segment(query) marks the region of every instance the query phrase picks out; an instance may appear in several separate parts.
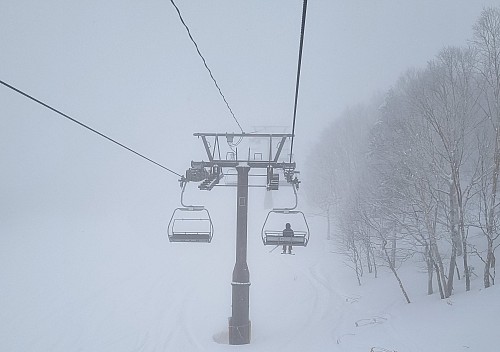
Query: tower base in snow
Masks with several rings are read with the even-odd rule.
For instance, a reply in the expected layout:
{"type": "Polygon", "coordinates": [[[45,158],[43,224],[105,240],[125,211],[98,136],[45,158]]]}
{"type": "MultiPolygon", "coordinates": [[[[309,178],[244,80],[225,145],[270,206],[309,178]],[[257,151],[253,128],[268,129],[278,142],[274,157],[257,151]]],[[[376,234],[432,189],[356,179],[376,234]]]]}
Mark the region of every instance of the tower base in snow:
{"type": "Polygon", "coordinates": [[[234,325],[232,322],[232,318],[229,318],[229,345],[242,345],[250,343],[251,333],[251,322],[249,321],[244,325],[234,325]]]}

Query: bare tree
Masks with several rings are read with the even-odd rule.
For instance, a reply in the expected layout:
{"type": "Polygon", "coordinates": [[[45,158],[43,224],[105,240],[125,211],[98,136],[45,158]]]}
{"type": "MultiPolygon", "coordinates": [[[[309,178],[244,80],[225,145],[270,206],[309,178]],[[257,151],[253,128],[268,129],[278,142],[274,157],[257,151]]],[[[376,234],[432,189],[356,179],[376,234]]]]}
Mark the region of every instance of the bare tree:
{"type": "Polygon", "coordinates": [[[468,272],[467,235],[465,224],[468,203],[473,195],[472,189],[477,182],[477,164],[472,157],[478,154],[470,151],[475,150],[475,143],[474,132],[478,124],[477,118],[478,108],[478,91],[474,85],[474,50],[449,47],[442,50],[435,60],[430,62],[427,68],[416,81],[410,92],[409,96],[415,113],[421,116],[428,128],[430,143],[433,170],[442,180],[446,188],[435,190],[447,195],[447,201],[444,205],[447,210],[447,222],[452,244],[447,283],[445,292],[447,296],[451,295],[453,288],[453,282],[457,256],[463,256],[466,290],[470,290],[470,276],[468,272]]]}
{"type": "Polygon", "coordinates": [[[460,280],[459,258],[462,257],[465,287],[468,292],[471,287],[469,256],[471,249],[484,263],[484,286],[489,287],[495,279],[495,250],[500,244],[500,204],[498,194],[498,186],[500,171],[500,8],[486,8],[474,28],[474,40],[469,48],[448,47],[442,50],[424,69],[407,71],[378,104],[362,105],[346,110],[339,119],[334,121],[315,151],[311,198],[339,227],[338,244],[355,271],[360,285],[365,266],[368,272],[377,274],[377,265],[387,265],[398,281],[407,301],[409,300],[397,271],[398,265],[411,256],[423,258],[427,272],[427,293],[433,294],[435,280],[442,299],[452,294],[456,277],[460,280]],[[473,227],[480,227],[486,239],[485,253],[469,243],[469,229],[473,227]]]}
{"type": "Polygon", "coordinates": [[[434,158],[433,142],[427,125],[423,119],[412,111],[408,93],[409,87],[417,82],[419,77],[417,71],[408,71],[387,95],[386,102],[381,110],[381,118],[372,131],[371,144],[369,162],[371,167],[370,174],[378,180],[379,196],[379,208],[384,210],[385,216],[400,227],[412,238],[414,251],[420,253],[426,260],[429,280],[427,292],[433,294],[432,284],[433,272],[437,272],[437,280],[441,295],[444,299],[442,283],[447,279],[438,246],[437,219],[442,202],[440,193],[434,190],[441,188],[442,180],[436,176],[433,164],[434,158]]]}
{"type": "Polygon", "coordinates": [[[484,82],[484,99],[482,99],[482,108],[493,130],[493,134],[488,144],[494,148],[483,148],[482,168],[485,177],[490,177],[489,181],[482,181],[482,212],[483,228],[487,243],[487,254],[485,260],[485,264],[483,280],[486,288],[490,286],[490,270],[494,265],[495,261],[494,250],[494,242],[498,237],[498,203],[497,199],[500,168],[500,8],[485,8],[474,28],[474,38],[473,43],[478,52],[478,61],[477,68],[484,82]],[[487,152],[492,149],[492,156],[488,159],[487,152]]]}
{"type": "Polygon", "coordinates": [[[351,213],[346,211],[358,196],[359,186],[363,181],[365,164],[364,160],[367,147],[367,138],[373,118],[372,110],[375,103],[367,106],[361,105],[346,110],[341,117],[334,121],[331,126],[323,135],[320,142],[314,150],[310,160],[308,177],[309,185],[307,189],[309,199],[328,216],[328,221],[333,220],[342,233],[335,236],[339,252],[345,255],[355,271],[359,282],[363,272],[363,261],[367,265],[368,271],[376,271],[376,265],[373,254],[373,250],[363,234],[364,230],[359,227],[351,213]]]}

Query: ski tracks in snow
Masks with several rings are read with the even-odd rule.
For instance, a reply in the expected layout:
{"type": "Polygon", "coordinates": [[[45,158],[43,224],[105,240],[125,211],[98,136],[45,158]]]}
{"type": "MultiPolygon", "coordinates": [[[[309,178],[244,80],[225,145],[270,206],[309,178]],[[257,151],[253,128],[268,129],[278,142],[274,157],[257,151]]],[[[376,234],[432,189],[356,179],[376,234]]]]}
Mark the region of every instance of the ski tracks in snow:
{"type": "Polygon", "coordinates": [[[409,344],[410,339],[407,338],[397,326],[390,311],[398,302],[391,301],[378,311],[373,309],[374,304],[373,300],[377,301],[382,298],[380,296],[368,297],[363,297],[356,294],[350,294],[345,297],[346,305],[344,311],[344,318],[340,323],[336,332],[338,337],[336,342],[340,351],[347,351],[394,352],[399,351],[418,352],[415,347],[409,344]]]}
{"type": "MultiPolygon", "coordinates": [[[[280,350],[296,350],[299,345],[303,350],[314,351],[323,351],[326,345],[335,346],[336,330],[343,318],[346,302],[335,285],[335,281],[323,272],[323,267],[329,267],[323,261],[330,259],[318,253],[307,253],[303,252],[293,257],[285,256],[280,256],[281,266],[285,266],[292,273],[295,286],[297,292],[305,292],[298,295],[291,303],[291,309],[303,317],[299,322],[290,332],[287,340],[283,342],[280,350]]],[[[317,251],[323,248],[316,248],[317,251]]]]}
{"type": "Polygon", "coordinates": [[[196,335],[193,330],[196,327],[193,309],[196,305],[195,294],[195,288],[191,285],[186,285],[186,280],[172,281],[164,275],[158,279],[162,282],[155,285],[154,289],[151,290],[150,295],[147,299],[148,305],[147,310],[154,309],[158,310],[151,317],[142,340],[133,352],[154,351],[171,351],[175,350],[196,351],[205,351],[203,344],[197,340],[196,335]]]}
{"type": "MultiPolygon", "coordinates": [[[[340,277],[340,273],[331,268],[339,264],[328,255],[323,252],[310,253],[299,254],[291,259],[285,256],[279,258],[293,273],[295,280],[299,281],[303,278],[301,285],[309,287],[309,295],[305,301],[295,303],[307,307],[301,311],[308,311],[301,323],[290,336],[290,340],[283,346],[283,350],[296,350],[298,346],[303,346],[304,350],[313,351],[323,351],[326,346],[332,346],[333,351],[367,351],[371,348],[375,351],[388,351],[403,350],[411,352],[416,352],[413,347],[408,345],[408,340],[401,334],[390,313],[392,306],[396,303],[392,302],[382,311],[378,312],[371,311],[370,302],[360,296],[355,294],[355,290],[339,286],[344,279],[340,277]]],[[[312,250],[320,251],[320,247],[312,250]]]]}

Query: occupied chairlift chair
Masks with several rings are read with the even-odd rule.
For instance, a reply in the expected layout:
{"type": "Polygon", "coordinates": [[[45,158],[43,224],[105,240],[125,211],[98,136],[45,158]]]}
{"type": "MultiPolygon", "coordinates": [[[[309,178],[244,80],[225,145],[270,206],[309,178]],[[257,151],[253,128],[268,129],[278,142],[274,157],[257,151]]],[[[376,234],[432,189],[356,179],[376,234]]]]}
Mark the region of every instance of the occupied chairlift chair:
{"type": "Polygon", "coordinates": [[[295,196],[295,205],[291,208],[273,208],[267,215],[261,231],[261,235],[264,245],[272,245],[276,246],[283,245],[300,246],[304,247],[308,244],[310,233],[309,227],[305,216],[303,212],[296,209],[298,202],[297,192],[295,183],[292,183],[295,196]],[[283,236],[283,228],[275,228],[277,223],[284,227],[286,222],[291,223],[294,233],[294,237],[283,236]],[[299,231],[293,228],[297,228],[297,218],[301,223],[302,227],[299,231]],[[282,220],[278,222],[275,220],[282,220]],[[275,221],[272,221],[273,217],[275,221]],[[293,218],[296,221],[292,221],[293,218]]]}
{"type": "Polygon", "coordinates": [[[214,229],[212,221],[209,212],[204,206],[196,205],[185,205],[183,199],[186,183],[182,184],[181,201],[181,207],[175,209],[169,222],[167,231],[168,233],[168,238],[170,242],[191,242],[210,243],[213,237],[214,229]]]}

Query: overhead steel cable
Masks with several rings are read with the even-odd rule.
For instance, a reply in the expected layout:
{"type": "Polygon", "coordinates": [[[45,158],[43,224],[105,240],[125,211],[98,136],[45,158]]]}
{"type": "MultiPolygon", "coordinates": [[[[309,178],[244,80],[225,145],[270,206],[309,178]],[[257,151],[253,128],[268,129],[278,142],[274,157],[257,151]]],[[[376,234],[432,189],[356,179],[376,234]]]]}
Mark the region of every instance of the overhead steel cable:
{"type": "Polygon", "coordinates": [[[54,112],[83,127],[117,145],[148,161],[177,176],[182,177],[182,175],[159,163],[151,159],[119,142],[98,131],[79,121],[43,102],[24,92],[5,82],[0,79],[0,83],[10,89],[41,105],[54,112]]]}
{"type": "Polygon", "coordinates": [[[244,133],[243,129],[232,110],[229,104],[221,90],[207,63],[191,33],[189,28],[185,22],[181,14],[180,10],[173,0],[170,0],[177,12],[181,22],[185,28],[190,39],[194,45],[198,54],[202,60],[205,67],[209,73],[210,76],[215,85],[218,90],[220,95],[225,103],[229,111],[242,133],[244,133]]]}
{"type": "Polygon", "coordinates": [[[297,108],[298,98],[299,92],[299,88],[301,68],[303,47],[306,19],[307,4],[307,0],[303,0],[303,5],[302,18],[300,39],[299,50],[298,63],[297,72],[295,94],[294,109],[293,116],[292,135],[291,139],[290,158],[290,164],[292,161],[293,150],[294,142],[295,131],[297,108]]]}

